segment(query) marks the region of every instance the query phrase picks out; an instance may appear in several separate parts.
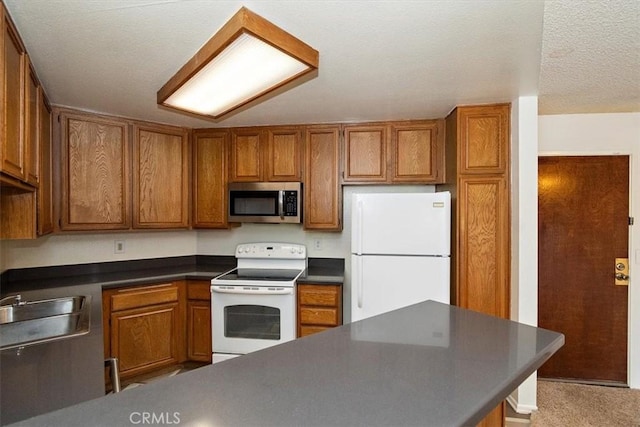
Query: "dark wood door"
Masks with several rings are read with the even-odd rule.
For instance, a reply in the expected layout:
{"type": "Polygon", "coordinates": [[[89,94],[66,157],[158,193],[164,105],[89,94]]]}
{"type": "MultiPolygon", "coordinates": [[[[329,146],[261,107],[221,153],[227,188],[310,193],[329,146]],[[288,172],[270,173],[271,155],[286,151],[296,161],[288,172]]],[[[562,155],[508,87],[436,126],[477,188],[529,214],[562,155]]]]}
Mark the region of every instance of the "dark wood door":
{"type": "Polygon", "coordinates": [[[565,334],[566,344],[539,371],[539,376],[545,378],[563,378],[589,382],[627,383],[627,347],[628,287],[615,285],[615,258],[628,258],[629,176],[629,156],[590,156],[586,157],[539,157],[539,326],[565,334]]]}

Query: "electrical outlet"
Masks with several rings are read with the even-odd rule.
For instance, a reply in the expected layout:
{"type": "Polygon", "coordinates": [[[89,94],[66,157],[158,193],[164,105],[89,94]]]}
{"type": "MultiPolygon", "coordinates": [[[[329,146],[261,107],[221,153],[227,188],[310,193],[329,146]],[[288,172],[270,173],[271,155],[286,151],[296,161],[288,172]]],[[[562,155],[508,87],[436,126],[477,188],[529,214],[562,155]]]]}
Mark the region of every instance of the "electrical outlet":
{"type": "Polygon", "coordinates": [[[315,239],[314,242],[314,249],[320,251],[318,250],[322,250],[322,240],[320,239],[315,239]]]}
{"type": "Polygon", "coordinates": [[[114,243],[114,253],[116,254],[120,254],[125,253],[125,241],[123,240],[115,240],[114,243]]]}

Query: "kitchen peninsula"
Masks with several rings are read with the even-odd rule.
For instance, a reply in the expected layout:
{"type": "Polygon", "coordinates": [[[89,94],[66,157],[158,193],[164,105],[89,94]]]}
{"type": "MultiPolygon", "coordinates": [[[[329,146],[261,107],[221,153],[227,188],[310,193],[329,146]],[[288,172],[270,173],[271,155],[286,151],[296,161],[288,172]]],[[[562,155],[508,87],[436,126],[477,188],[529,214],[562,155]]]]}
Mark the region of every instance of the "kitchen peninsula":
{"type": "Polygon", "coordinates": [[[118,426],[140,423],[143,416],[157,424],[199,425],[324,426],[358,425],[377,426],[473,426],[564,344],[564,335],[432,301],[427,301],[223,362],[152,383],[148,385],[86,402],[20,422],[15,426],[85,426],[88,422],[93,425],[118,426]]]}

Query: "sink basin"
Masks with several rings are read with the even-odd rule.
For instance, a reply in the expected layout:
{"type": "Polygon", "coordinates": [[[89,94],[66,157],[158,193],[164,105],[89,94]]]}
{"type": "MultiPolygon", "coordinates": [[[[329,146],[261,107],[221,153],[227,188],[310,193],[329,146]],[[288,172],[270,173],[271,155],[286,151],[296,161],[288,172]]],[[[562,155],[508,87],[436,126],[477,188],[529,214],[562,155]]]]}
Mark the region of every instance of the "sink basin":
{"type": "Polygon", "coordinates": [[[91,296],[72,296],[52,299],[31,301],[18,305],[12,305],[0,306],[0,350],[30,345],[89,333],[90,325],[91,296]]]}

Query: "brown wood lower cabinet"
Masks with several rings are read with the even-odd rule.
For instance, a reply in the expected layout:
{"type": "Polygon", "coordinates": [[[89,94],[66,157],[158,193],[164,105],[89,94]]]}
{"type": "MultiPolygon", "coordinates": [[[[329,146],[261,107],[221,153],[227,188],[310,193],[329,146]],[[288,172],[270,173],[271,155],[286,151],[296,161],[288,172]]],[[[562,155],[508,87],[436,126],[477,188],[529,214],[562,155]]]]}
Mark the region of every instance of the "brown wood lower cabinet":
{"type": "Polygon", "coordinates": [[[111,318],[111,348],[112,357],[118,357],[121,378],[145,372],[169,365],[178,363],[179,359],[176,336],[178,332],[179,313],[177,301],[172,303],[152,306],[112,313],[111,318]]]}
{"type": "Polygon", "coordinates": [[[133,377],[187,362],[211,363],[211,325],[210,280],[183,280],[172,282],[103,290],[103,321],[105,358],[117,357],[119,361],[120,378],[135,381],[133,377]]]}
{"type": "Polygon", "coordinates": [[[189,360],[211,363],[212,359],[211,299],[210,286],[210,281],[190,281],[187,290],[187,356],[189,360]]]}
{"type": "Polygon", "coordinates": [[[105,357],[118,357],[121,379],[148,372],[185,361],[185,342],[184,299],[185,281],[175,282],[105,290],[103,294],[103,317],[105,348],[105,357]]]}
{"type": "Polygon", "coordinates": [[[341,285],[327,285],[301,284],[297,286],[297,317],[298,321],[297,330],[297,336],[302,337],[316,333],[342,324],[342,289],[341,285]]]}

